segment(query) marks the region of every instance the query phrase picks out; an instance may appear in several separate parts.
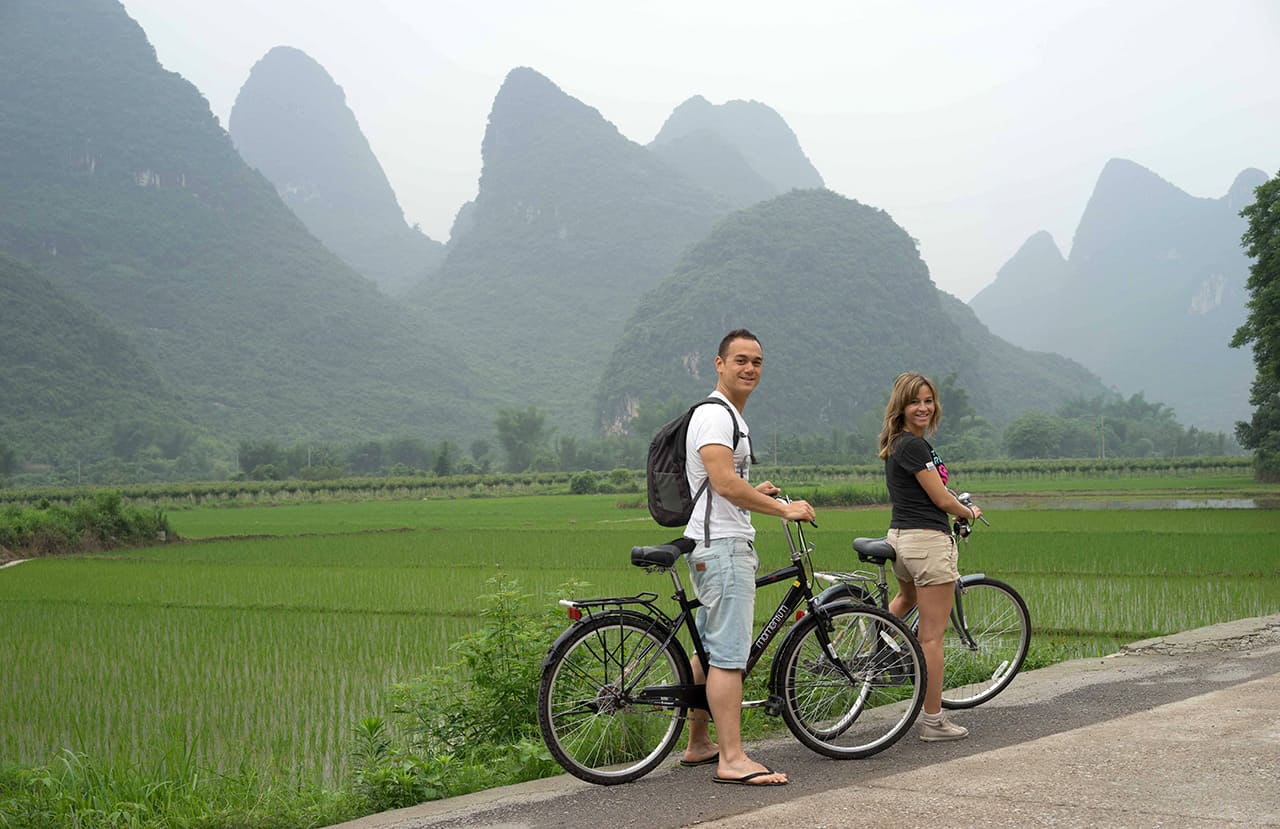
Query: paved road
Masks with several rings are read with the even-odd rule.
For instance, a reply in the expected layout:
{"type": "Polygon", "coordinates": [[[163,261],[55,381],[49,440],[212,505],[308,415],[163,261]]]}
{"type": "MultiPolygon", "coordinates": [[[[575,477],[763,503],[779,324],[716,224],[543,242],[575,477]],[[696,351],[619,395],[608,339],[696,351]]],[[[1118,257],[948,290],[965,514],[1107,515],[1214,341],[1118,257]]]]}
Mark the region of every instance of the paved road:
{"type": "Polygon", "coordinates": [[[883,753],[864,760],[832,761],[809,752],[787,736],[751,746],[752,755],[791,775],[789,786],[755,789],[711,784],[711,768],[681,769],[674,762],[633,784],[598,788],[566,775],[385,813],[342,824],[341,829],[438,829],[442,827],[491,827],[497,829],[592,827],[662,829],[691,826],[744,829],[849,827],[959,829],[974,827],[1280,827],[1280,613],[1136,643],[1108,658],[1077,660],[1022,674],[996,701],[953,717],[971,729],[971,738],[955,743],[921,743],[911,735],[883,753]]]}

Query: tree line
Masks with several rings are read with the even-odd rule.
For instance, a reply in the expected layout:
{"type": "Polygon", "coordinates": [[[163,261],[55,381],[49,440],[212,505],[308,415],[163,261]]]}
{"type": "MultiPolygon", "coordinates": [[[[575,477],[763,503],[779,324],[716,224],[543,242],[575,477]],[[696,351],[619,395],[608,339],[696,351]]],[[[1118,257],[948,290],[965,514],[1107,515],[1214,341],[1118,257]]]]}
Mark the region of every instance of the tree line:
{"type": "MultiPolygon", "coordinates": [[[[627,434],[585,437],[560,433],[545,412],[535,407],[498,409],[493,424],[493,438],[477,438],[464,447],[450,441],[407,436],[342,444],[307,439],[287,444],[272,440],[244,440],[235,445],[231,461],[227,448],[173,426],[128,422],[115,427],[109,457],[87,464],[73,462],[56,469],[24,471],[17,450],[0,440],[0,480],[21,484],[118,484],[191,480],[324,480],[344,477],[433,475],[441,477],[502,472],[569,472],[643,468],[650,436],[664,423],[684,411],[689,402],[673,399],[643,403],[627,434]]],[[[950,375],[937,382],[945,414],[935,444],[948,461],[999,459],[1189,457],[1240,454],[1240,447],[1230,435],[1180,426],[1172,409],[1143,397],[1076,399],[1051,412],[1025,411],[1000,430],[975,412],[964,389],[950,375]]],[[[792,434],[757,427],[753,449],[760,461],[774,466],[866,464],[875,461],[880,423],[870,416],[848,429],[809,434],[792,434]]]]}

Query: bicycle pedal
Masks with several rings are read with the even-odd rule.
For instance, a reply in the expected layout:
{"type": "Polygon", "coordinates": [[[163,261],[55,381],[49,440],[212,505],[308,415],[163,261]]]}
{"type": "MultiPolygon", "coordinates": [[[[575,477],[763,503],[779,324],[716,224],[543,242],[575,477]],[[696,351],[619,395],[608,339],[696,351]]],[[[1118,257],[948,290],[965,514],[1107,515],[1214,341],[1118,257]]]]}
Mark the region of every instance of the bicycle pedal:
{"type": "Polygon", "coordinates": [[[772,716],[780,716],[782,709],[783,701],[781,697],[777,695],[770,695],[764,705],[764,710],[767,715],[772,716]]]}

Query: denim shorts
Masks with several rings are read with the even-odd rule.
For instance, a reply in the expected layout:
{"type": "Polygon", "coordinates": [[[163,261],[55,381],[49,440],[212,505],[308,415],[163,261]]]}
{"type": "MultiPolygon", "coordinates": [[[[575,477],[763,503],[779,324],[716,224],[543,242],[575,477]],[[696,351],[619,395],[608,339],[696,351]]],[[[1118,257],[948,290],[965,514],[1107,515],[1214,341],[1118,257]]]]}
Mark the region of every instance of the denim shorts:
{"type": "Polygon", "coordinates": [[[740,538],[711,539],[709,547],[701,540],[688,556],[687,561],[695,593],[702,606],[697,610],[696,623],[711,666],[729,670],[746,668],[753,638],[755,583],[758,561],[752,541],[740,538]]]}
{"type": "Polygon", "coordinates": [[[928,529],[889,529],[886,542],[896,551],[893,572],[899,581],[907,581],[919,586],[926,586],[951,583],[959,579],[958,566],[958,554],[954,537],[944,531],[928,529]]]}

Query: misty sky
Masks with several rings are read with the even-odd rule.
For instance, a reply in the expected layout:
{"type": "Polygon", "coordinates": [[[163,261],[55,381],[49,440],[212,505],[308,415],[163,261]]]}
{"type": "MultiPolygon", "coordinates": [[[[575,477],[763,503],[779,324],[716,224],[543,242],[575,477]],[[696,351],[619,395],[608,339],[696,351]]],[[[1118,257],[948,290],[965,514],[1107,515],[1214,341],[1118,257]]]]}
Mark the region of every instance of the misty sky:
{"type": "Polygon", "coordinates": [[[938,286],[968,301],[1034,231],[1049,230],[1065,254],[1098,175],[1108,158],[1128,157],[1194,196],[1219,198],[1242,169],[1255,166],[1274,176],[1280,165],[1280,4],[1272,0],[1196,0],[925,2],[914,0],[757,1],[753,0],[650,0],[642,5],[576,0],[368,0],[341,3],[291,0],[123,0],[127,11],[145,30],[162,64],[198,86],[223,124],[252,65],[277,44],[298,47],[335,78],[389,178],[409,222],[444,242],[458,207],[477,193],[481,141],[494,96],[511,68],[529,65],[610,120],[629,139],[646,145],[678,104],[697,93],[717,105],[731,99],[757,99],[781,113],[831,190],[885,210],[915,238],[938,286]]]}

